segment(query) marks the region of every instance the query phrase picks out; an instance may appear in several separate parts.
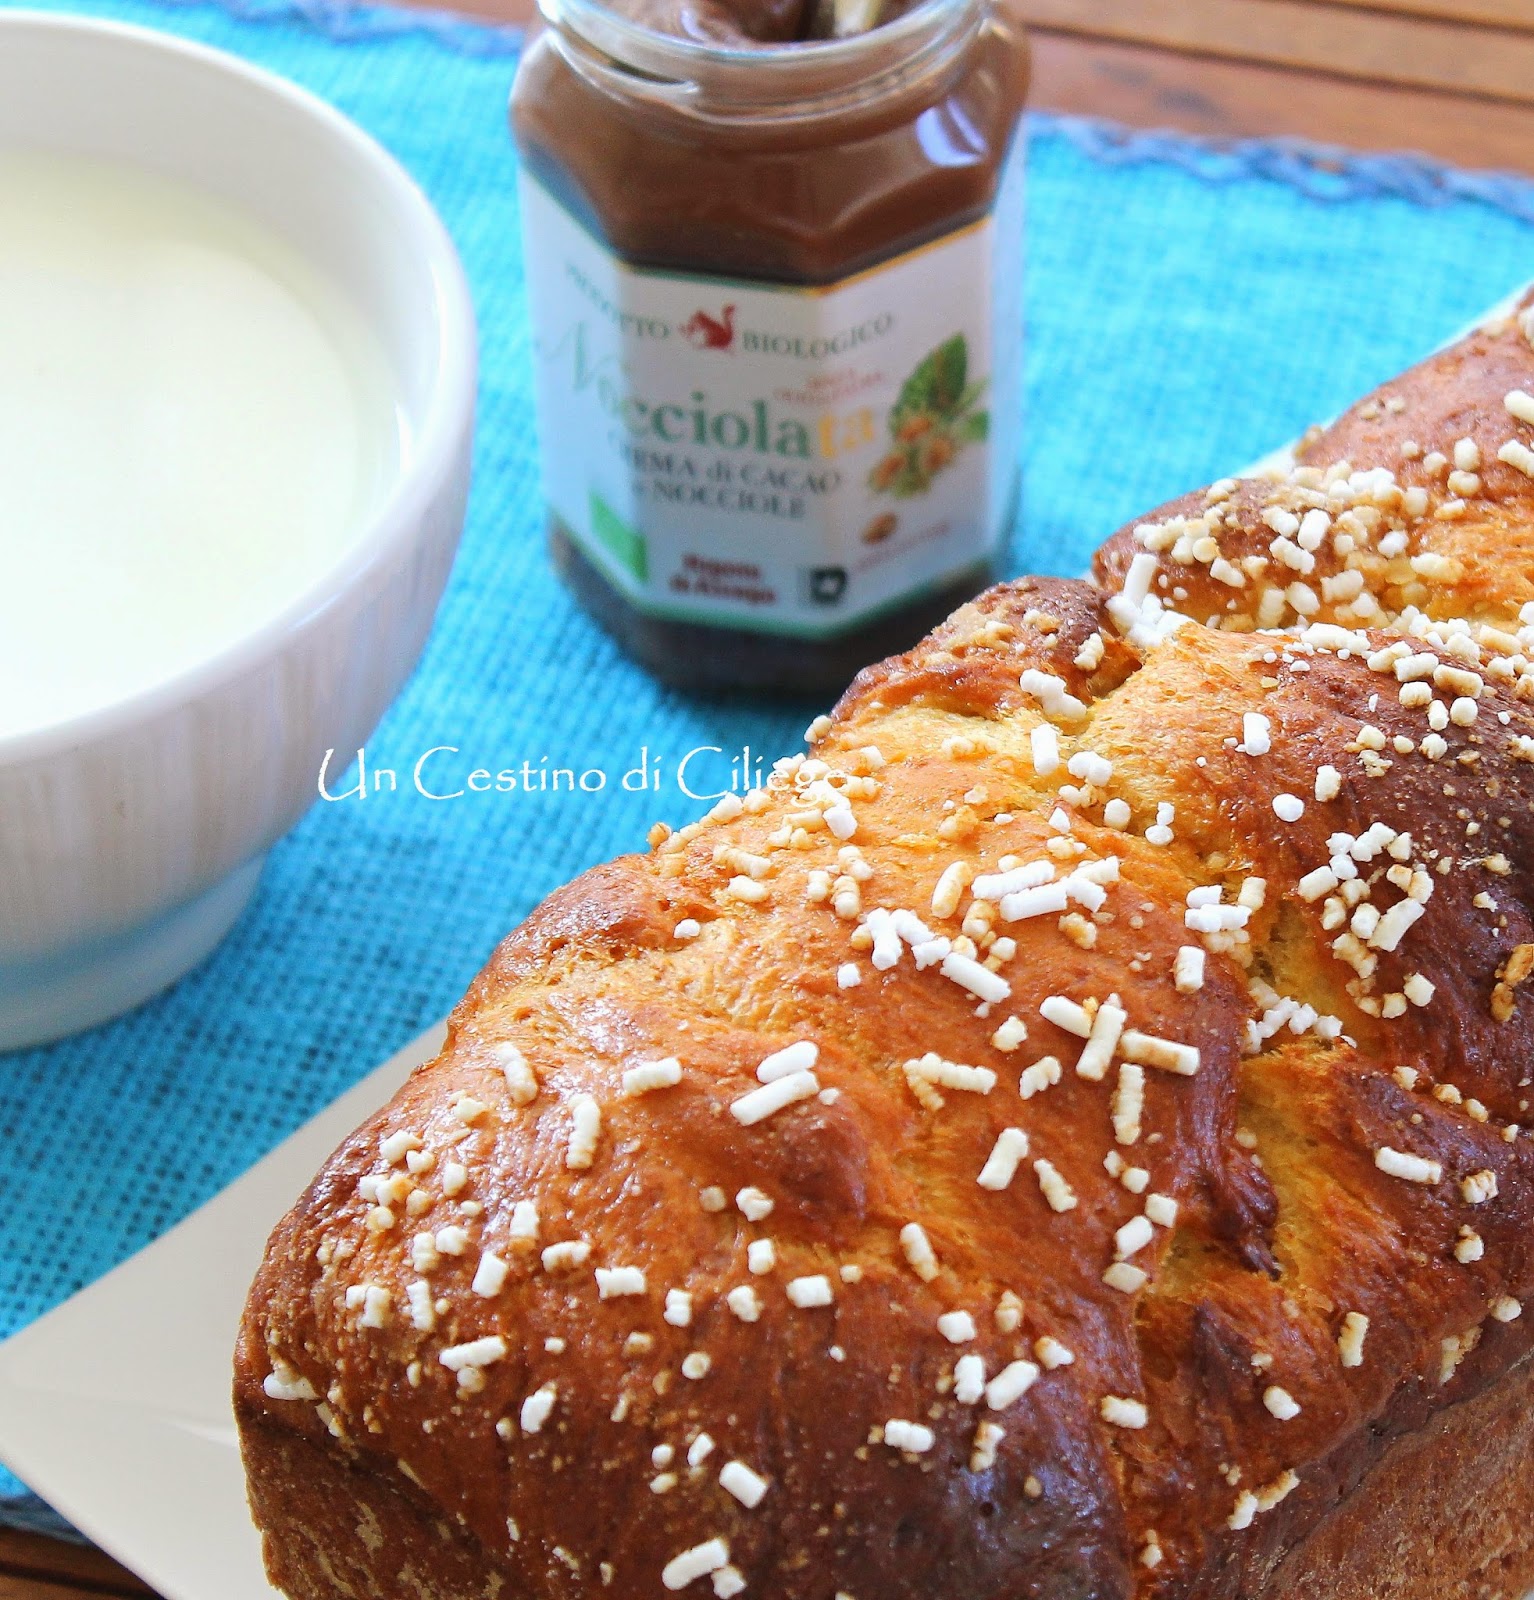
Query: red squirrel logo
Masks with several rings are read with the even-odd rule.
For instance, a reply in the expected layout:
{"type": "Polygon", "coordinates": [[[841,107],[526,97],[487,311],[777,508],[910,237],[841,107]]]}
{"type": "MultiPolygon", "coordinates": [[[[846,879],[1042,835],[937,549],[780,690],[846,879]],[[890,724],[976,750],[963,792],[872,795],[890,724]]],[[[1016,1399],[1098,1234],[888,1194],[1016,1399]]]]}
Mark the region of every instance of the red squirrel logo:
{"type": "Polygon", "coordinates": [[[679,330],[683,337],[696,349],[728,351],[732,349],[735,337],[735,305],[731,304],[723,307],[720,317],[716,319],[699,308],[687,322],[682,324],[679,330]]]}

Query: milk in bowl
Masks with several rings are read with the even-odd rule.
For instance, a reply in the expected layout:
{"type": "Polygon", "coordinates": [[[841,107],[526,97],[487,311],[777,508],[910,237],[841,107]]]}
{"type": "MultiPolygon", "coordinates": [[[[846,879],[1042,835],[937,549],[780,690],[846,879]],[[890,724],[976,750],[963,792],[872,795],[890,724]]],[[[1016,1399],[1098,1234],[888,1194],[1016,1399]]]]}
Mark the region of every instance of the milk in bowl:
{"type": "Polygon", "coordinates": [[[398,475],[406,445],[387,359],[359,313],[296,249],[249,214],[188,184],[109,160],[0,148],[0,739],[64,723],[172,679],[260,628],[294,603],[344,555],[398,475]]]}

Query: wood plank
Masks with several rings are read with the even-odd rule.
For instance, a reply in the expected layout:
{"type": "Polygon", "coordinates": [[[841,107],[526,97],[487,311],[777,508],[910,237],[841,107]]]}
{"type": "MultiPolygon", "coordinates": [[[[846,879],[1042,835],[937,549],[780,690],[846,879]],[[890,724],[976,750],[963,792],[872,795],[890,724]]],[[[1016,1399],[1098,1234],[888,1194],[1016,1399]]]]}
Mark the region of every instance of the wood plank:
{"type": "Polygon", "coordinates": [[[13,1578],[0,1571],[0,1600],[101,1600],[103,1591],[84,1589],[68,1582],[57,1584],[51,1582],[44,1584],[31,1579],[13,1578]]]}
{"type": "Polygon", "coordinates": [[[1417,149],[1462,167],[1534,173],[1534,109],[1420,90],[1365,86],[1349,80],[1247,63],[1208,59],[1154,48],[1104,43],[1036,29],[1034,106],[1118,120],[1135,126],[1171,128],[1218,138],[1291,135],[1367,150],[1417,149]]]}
{"type": "Polygon", "coordinates": [[[13,1576],[0,1572],[0,1600],[143,1600],[144,1592],[83,1586],[70,1579],[56,1580],[29,1576],[13,1576]]]}
{"type": "Polygon", "coordinates": [[[96,1548],[0,1528],[0,1600],[34,1600],[60,1600],[80,1594],[134,1597],[138,1600],[154,1595],[152,1590],[135,1576],[96,1548]]]}
{"type": "MultiPolygon", "coordinates": [[[[1366,11],[1393,13],[1425,18],[1534,32],[1534,0],[1329,0],[1329,3],[1366,11]]],[[[536,0],[470,0],[469,5],[460,0],[455,9],[518,25],[529,24],[537,14],[536,0]]],[[[1072,0],[1081,19],[1088,24],[1098,8],[1096,0],[1072,0]]]]}
{"type": "MultiPolygon", "coordinates": [[[[1381,11],[1465,23],[1476,23],[1534,32],[1534,0],[1328,0],[1332,4],[1370,12],[1381,11]]],[[[456,0],[455,8],[468,14],[524,27],[533,21],[537,12],[536,0],[456,0]]],[[[1068,0],[1079,25],[1089,30],[1100,9],[1097,0],[1068,0]]]]}
{"type": "MultiPolygon", "coordinates": [[[[517,26],[529,26],[537,16],[537,0],[417,0],[424,7],[439,6],[467,16],[517,26]]],[[[411,0],[398,0],[409,7],[411,0]]]]}
{"type": "Polygon", "coordinates": [[[1239,60],[1252,60],[1380,83],[1434,88],[1513,102],[1534,103],[1534,37],[1508,30],[1493,30],[1292,0],[1045,0],[1020,0],[1021,13],[1032,23],[1061,32],[1239,60]]]}
{"type": "Polygon", "coordinates": [[[55,1578],[50,1575],[24,1574],[10,1574],[0,1571],[0,1600],[87,1600],[153,1600],[149,1593],[141,1589],[108,1588],[97,1585],[84,1585],[69,1577],[55,1578]]]}
{"type": "Polygon", "coordinates": [[[1364,10],[1394,12],[1466,23],[1534,31],[1534,7],[1529,0],[1330,0],[1330,3],[1350,6],[1364,10]]]}

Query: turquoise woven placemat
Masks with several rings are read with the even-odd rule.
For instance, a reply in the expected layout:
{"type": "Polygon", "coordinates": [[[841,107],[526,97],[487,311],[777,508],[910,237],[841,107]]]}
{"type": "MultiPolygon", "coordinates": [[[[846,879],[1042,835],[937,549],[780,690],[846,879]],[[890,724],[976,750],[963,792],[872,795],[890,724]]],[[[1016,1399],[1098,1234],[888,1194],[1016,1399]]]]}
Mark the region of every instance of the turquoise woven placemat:
{"type": "MultiPolygon", "coordinates": [[[[165,28],[235,51],[302,82],[353,115],[402,159],[438,204],[465,258],[481,318],[484,375],[474,494],[464,548],[424,663],[369,747],[375,763],[405,770],[432,745],[458,745],[468,765],[603,768],[614,780],[601,795],[486,795],[436,805],[409,792],[320,807],[272,854],[259,898],[220,953],[170,994],[118,1023],[53,1048],[0,1060],[0,1181],[14,1220],[0,1263],[0,1337],[21,1326],[163,1231],[453,1003],[499,936],[550,889],[590,863],[641,844],[648,823],[697,812],[670,782],[676,760],[693,747],[792,749],[812,708],[705,705],[657,689],[576,612],[545,566],[537,495],[512,156],[503,116],[519,39],[508,31],[375,9],[109,0],[67,8],[165,28]],[[662,793],[624,793],[615,781],[646,749],[665,764],[662,793]]],[[[1032,123],[1026,308],[1029,326],[1024,522],[1010,556],[1015,571],[1079,572],[1100,538],[1129,516],[1245,463],[1398,369],[1534,273],[1534,184],[1457,172],[1410,158],[1349,158],[1291,143],[1220,148],[1042,116],[1032,123]]],[[[48,1512],[0,1472],[0,1522],[58,1529],[48,1512]]]]}

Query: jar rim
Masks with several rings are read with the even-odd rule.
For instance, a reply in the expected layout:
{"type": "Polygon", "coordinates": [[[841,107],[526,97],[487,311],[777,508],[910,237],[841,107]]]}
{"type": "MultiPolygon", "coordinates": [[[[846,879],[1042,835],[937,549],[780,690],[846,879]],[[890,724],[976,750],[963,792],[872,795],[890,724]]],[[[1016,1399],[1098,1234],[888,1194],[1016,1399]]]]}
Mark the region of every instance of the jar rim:
{"type": "Polygon", "coordinates": [[[989,0],[923,0],[891,22],[849,37],[795,41],[776,46],[719,44],[665,32],[624,16],[603,0],[538,0],[540,15],[562,41],[582,47],[585,69],[614,87],[614,78],[630,79],[634,90],[702,114],[701,100],[719,97],[742,109],[778,108],[782,114],[802,114],[807,103],[841,100],[847,90],[861,87],[860,99],[883,88],[886,79],[932,65],[969,36],[989,9],[989,0]]]}

